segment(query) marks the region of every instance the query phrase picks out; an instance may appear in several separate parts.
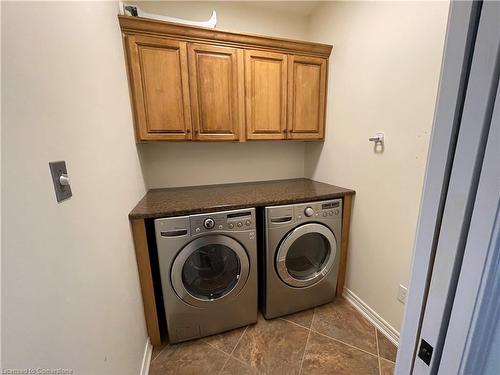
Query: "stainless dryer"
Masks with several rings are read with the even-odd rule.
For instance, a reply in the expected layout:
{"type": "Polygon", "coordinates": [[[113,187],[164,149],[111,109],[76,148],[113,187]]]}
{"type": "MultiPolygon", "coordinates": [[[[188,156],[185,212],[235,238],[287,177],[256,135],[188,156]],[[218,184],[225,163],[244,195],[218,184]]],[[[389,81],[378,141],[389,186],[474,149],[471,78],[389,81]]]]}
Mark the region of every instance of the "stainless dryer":
{"type": "Polygon", "coordinates": [[[246,209],[178,217],[155,219],[155,228],[163,296],[165,308],[169,340],[173,343],[210,335],[246,325],[257,321],[257,257],[255,219],[255,209],[246,209]]]}
{"type": "Polygon", "coordinates": [[[263,284],[263,314],[268,319],[293,313],[332,301],[335,297],[340,255],[341,228],[342,214],[342,199],[314,202],[282,206],[266,207],[264,211],[264,244],[263,269],[264,273],[263,284]]]}

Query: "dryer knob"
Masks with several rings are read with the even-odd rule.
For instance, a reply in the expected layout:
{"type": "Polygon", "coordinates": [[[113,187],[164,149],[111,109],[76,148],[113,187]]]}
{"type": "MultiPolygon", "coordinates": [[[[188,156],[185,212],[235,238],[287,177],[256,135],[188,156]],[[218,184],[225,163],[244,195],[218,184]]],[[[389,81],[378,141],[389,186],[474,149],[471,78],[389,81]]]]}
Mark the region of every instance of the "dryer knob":
{"type": "Polygon", "coordinates": [[[310,217],[314,214],[314,210],[310,207],[307,207],[304,211],[305,216],[310,217]]]}
{"type": "Polygon", "coordinates": [[[206,229],[210,229],[214,228],[215,224],[215,223],[214,219],[210,218],[208,218],[204,220],[203,224],[206,229]]]}

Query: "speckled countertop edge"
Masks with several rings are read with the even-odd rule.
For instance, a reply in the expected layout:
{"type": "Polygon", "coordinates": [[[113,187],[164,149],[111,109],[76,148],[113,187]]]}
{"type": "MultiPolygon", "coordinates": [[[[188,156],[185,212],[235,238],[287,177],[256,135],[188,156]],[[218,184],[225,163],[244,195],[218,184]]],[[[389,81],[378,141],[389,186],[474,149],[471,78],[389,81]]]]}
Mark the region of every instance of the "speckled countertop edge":
{"type": "Polygon", "coordinates": [[[348,195],[356,194],[354,190],[344,188],[303,178],[298,179],[276,180],[241,183],[180,187],[149,190],[129,214],[129,220],[142,219],[150,219],[220,211],[252,207],[258,207],[280,205],[339,198],[348,195]]]}

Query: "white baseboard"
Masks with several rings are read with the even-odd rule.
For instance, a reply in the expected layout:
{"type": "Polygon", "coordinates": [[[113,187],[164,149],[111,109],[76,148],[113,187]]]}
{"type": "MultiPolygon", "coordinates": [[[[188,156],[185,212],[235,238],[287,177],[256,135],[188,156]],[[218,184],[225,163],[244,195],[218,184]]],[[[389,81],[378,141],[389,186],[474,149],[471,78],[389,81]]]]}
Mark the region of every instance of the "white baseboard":
{"type": "Polygon", "coordinates": [[[350,290],[344,287],[343,297],[349,302],[366,318],[380,331],[392,342],[397,346],[399,346],[399,341],[400,333],[379,315],[369,306],[350,290]]]}
{"type": "Polygon", "coordinates": [[[152,353],[152,345],[150,341],[149,337],[148,337],[145,345],[142,363],[141,366],[140,374],[138,375],[148,375],[151,361],[152,353]]]}

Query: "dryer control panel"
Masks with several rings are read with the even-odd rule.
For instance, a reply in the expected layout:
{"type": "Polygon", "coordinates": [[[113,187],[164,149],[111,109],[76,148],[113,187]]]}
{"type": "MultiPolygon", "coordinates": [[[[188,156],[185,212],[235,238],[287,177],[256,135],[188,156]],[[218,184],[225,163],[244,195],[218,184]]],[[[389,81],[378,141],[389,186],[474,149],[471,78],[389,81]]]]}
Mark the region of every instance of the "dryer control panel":
{"type": "Polygon", "coordinates": [[[341,214],[341,200],[333,200],[335,201],[321,202],[306,204],[305,207],[301,205],[296,206],[295,211],[296,215],[299,220],[304,216],[308,218],[317,217],[324,217],[322,218],[337,216],[341,214]]]}
{"type": "Polygon", "coordinates": [[[325,201],[313,202],[291,205],[269,207],[266,209],[267,213],[268,226],[276,226],[285,225],[291,223],[297,223],[309,221],[341,220],[342,216],[342,200],[338,199],[325,201]]]}

